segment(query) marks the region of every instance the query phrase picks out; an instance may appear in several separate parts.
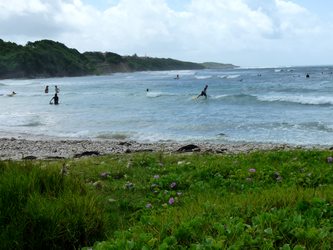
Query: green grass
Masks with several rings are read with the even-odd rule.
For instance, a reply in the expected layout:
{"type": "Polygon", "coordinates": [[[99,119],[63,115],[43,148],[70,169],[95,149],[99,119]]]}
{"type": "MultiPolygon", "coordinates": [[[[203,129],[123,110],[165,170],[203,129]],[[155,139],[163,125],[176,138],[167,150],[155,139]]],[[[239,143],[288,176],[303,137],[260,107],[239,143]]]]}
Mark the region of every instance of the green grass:
{"type": "Polygon", "coordinates": [[[325,161],[332,152],[315,150],[294,150],[292,151],[273,151],[234,155],[145,153],[108,156],[69,160],[53,161],[0,162],[0,242],[3,249],[76,249],[89,246],[95,249],[329,249],[333,243],[333,165],[325,161]],[[59,173],[64,165],[69,170],[67,175],[59,173]],[[100,177],[102,172],[108,177],[100,177]]]}

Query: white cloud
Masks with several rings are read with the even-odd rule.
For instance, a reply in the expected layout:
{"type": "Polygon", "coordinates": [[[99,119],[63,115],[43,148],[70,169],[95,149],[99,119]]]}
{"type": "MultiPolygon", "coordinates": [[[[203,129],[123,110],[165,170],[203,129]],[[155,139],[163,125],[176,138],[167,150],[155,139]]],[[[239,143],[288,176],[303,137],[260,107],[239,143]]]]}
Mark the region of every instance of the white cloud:
{"type": "Polygon", "coordinates": [[[310,59],[317,60],[312,63],[320,63],[318,53],[322,53],[322,60],[324,64],[328,58],[322,49],[330,50],[330,45],[333,37],[324,31],[329,27],[316,16],[305,8],[291,1],[283,0],[267,0],[263,1],[255,0],[196,0],[188,1],[180,11],[171,8],[166,0],[120,0],[118,3],[111,1],[108,9],[102,10],[77,0],[0,0],[0,37],[6,40],[24,43],[28,41],[47,38],[56,40],[64,43],[68,46],[77,48],[81,51],[111,51],[121,54],[134,54],[176,58],[184,60],[199,61],[218,61],[235,63],[239,65],[290,64],[311,64],[310,59]],[[325,38],[322,48],[313,49],[313,44],[320,43],[325,38]],[[308,56],[304,57],[305,52],[308,56]]]}

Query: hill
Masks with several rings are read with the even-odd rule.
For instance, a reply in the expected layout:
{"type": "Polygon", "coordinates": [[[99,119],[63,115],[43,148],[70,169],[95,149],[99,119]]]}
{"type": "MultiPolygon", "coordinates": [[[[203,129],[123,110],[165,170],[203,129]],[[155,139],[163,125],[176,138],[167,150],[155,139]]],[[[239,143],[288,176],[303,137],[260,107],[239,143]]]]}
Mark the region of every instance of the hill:
{"type": "Polygon", "coordinates": [[[187,62],[177,60],[168,58],[163,58],[141,57],[137,56],[136,54],[132,56],[121,56],[117,54],[109,52],[104,53],[100,52],[86,52],[82,54],[90,61],[90,65],[93,70],[95,74],[103,74],[117,72],[124,72],[145,71],[168,70],[174,70],[197,69],[202,69],[206,68],[202,65],[197,63],[187,62]]]}
{"type": "Polygon", "coordinates": [[[202,65],[206,68],[213,69],[232,69],[236,67],[235,65],[231,64],[218,63],[214,62],[205,62],[200,65],[202,65]]]}
{"type": "Polygon", "coordinates": [[[10,42],[6,42],[0,39],[0,79],[11,78],[28,78],[51,77],[74,76],[78,76],[98,74],[107,74],[115,72],[150,71],[161,70],[175,70],[198,69],[210,68],[211,65],[225,65],[221,64],[204,63],[203,64],[188,62],[167,58],[140,57],[136,55],[130,56],[123,56],[110,52],[89,52],[81,53],[75,49],[66,47],[64,44],[50,40],[44,40],[32,42],[28,42],[25,46],[20,45],[10,42]]]}
{"type": "Polygon", "coordinates": [[[24,46],[18,45],[14,43],[6,42],[0,39],[0,78],[25,78],[44,77],[67,76],[73,76],[84,75],[90,73],[91,69],[89,66],[89,60],[83,55],[75,49],[71,49],[60,43],[49,40],[45,40],[33,42],[29,42],[24,46]]]}

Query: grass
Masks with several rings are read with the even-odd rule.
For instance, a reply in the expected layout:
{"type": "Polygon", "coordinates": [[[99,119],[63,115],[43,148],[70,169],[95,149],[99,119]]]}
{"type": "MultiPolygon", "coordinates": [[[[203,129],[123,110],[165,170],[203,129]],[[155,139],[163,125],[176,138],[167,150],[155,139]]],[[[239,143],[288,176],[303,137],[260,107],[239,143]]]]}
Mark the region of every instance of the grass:
{"type": "Polygon", "coordinates": [[[291,151],[271,151],[232,155],[143,153],[51,161],[26,161],[20,162],[6,161],[0,162],[0,241],[3,249],[75,249],[92,247],[94,249],[286,249],[329,249],[333,243],[333,165],[327,162],[327,157],[331,156],[331,151],[307,150],[295,150],[291,151]]]}

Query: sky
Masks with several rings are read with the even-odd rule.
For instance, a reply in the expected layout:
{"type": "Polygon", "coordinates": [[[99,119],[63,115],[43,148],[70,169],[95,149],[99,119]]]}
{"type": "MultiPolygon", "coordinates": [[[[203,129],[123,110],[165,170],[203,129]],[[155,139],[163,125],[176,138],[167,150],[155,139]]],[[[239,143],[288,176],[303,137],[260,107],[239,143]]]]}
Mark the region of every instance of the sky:
{"type": "Polygon", "coordinates": [[[91,51],[108,51],[124,55],[132,55],[168,58],[196,62],[212,62],[231,63],[238,66],[249,67],[297,66],[308,65],[333,65],[333,0],[168,0],[0,0],[0,39],[24,45],[29,41],[48,39],[60,42],[71,48],[77,48],[80,52],[91,51]]]}

